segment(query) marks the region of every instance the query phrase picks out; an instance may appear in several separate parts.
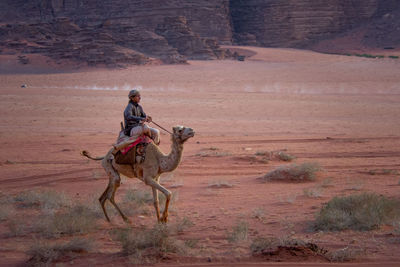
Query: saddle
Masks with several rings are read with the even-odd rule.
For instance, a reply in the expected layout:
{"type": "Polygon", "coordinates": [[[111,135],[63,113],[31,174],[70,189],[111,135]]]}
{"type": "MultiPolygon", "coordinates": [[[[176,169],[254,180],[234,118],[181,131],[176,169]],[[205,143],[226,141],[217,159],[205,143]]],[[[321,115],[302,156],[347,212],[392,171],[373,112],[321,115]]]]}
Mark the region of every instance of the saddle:
{"type": "Polygon", "coordinates": [[[133,166],[136,164],[144,162],[145,158],[145,154],[147,145],[151,142],[150,138],[144,135],[140,136],[136,139],[127,136],[122,133],[119,137],[117,142],[114,146],[117,151],[114,155],[115,162],[118,164],[128,164],[133,166]]]}

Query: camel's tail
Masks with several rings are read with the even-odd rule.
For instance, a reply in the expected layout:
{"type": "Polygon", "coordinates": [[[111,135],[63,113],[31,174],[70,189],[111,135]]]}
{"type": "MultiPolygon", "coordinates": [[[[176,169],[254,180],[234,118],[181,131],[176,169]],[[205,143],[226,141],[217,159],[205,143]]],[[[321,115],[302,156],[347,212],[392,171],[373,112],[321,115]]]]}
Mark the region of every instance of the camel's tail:
{"type": "Polygon", "coordinates": [[[80,155],[81,153],[81,155],[93,160],[101,160],[105,158],[105,156],[99,157],[92,157],[88,151],[84,150],[82,151],[81,151],[80,155]]]}

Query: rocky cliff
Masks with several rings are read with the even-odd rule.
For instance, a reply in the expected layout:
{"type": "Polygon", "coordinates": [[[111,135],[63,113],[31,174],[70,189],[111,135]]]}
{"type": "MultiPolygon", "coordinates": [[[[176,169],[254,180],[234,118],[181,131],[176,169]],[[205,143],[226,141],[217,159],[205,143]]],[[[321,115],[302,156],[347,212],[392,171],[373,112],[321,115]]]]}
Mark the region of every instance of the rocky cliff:
{"type": "Polygon", "coordinates": [[[217,43],[230,43],[232,33],[229,22],[229,0],[171,0],[167,1],[161,0],[146,1],[142,0],[34,0],[27,1],[19,0],[2,0],[0,8],[0,53],[40,53],[57,60],[67,59],[86,62],[90,65],[96,65],[103,64],[111,66],[123,63],[134,64],[145,64],[151,61],[160,60],[165,63],[182,63],[189,59],[213,59],[226,57],[224,52],[217,43]]]}
{"type": "Polygon", "coordinates": [[[393,46],[400,45],[398,38],[385,38],[387,27],[391,29],[390,33],[399,35],[399,18],[400,2],[396,0],[168,0],[1,0],[0,5],[0,54],[26,54],[39,53],[57,60],[72,60],[94,65],[146,64],[153,61],[160,61],[166,63],[182,63],[189,59],[212,59],[230,57],[228,52],[220,48],[219,44],[233,44],[275,47],[309,47],[317,42],[328,39],[363,25],[368,25],[367,36],[363,43],[372,46],[393,46]]]}
{"type": "Polygon", "coordinates": [[[400,2],[397,0],[232,0],[230,5],[232,16],[234,37],[234,41],[239,44],[248,45],[256,45],[274,47],[305,47],[317,41],[334,36],[339,33],[349,30],[362,24],[368,23],[371,19],[382,16],[395,9],[400,7],[400,2]]]}

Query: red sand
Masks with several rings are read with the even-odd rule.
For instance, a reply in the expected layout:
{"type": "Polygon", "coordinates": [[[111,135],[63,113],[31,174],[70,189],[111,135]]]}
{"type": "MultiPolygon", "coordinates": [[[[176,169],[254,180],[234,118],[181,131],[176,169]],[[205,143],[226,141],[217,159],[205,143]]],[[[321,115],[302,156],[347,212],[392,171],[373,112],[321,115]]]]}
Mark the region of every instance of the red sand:
{"type": "MultiPolygon", "coordinates": [[[[0,145],[0,176],[1,192],[11,194],[34,188],[48,188],[66,193],[79,199],[98,194],[107,186],[108,179],[98,162],[89,162],[78,154],[84,148],[95,155],[104,155],[116,138],[129,90],[138,86],[142,91],[142,104],[146,112],[159,124],[169,129],[176,124],[192,127],[197,135],[186,143],[182,162],[176,171],[162,177],[162,183],[168,188],[178,184],[182,185],[171,190],[178,195],[170,215],[171,224],[179,217],[188,217],[195,225],[183,234],[182,239],[199,239],[200,248],[197,255],[179,259],[191,266],[203,266],[203,264],[230,265],[239,260],[249,266],[263,264],[258,260],[250,258],[248,246],[256,236],[292,237],[313,242],[329,250],[351,247],[366,252],[356,261],[358,265],[373,266],[385,264],[395,266],[400,260],[400,246],[390,240],[399,236],[391,226],[368,232],[309,232],[307,228],[319,208],[333,197],[368,191],[399,199],[400,167],[400,59],[375,59],[321,54],[300,50],[251,48],[249,54],[257,53],[244,61],[192,61],[189,65],[132,67],[124,70],[95,70],[73,73],[43,74],[0,74],[0,145]],[[255,153],[282,150],[296,157],[295,163],[318,162],[323,168],[314,183],[261,183],[257,178],[286,162],[275,160],[264,162],[255,153]],[[236,222],[245,220],[249,225],[249,240],[238,244],[228,243],[226,234],[236,222]],[[329,178],[330,186],[322,187],[321,196],[314,198],[305,196],[303,189],[318,188],[329,178]],[[229,188],[214,189],[209,185],[219,181],[233,185],[229,188]],[[262,219],[253,214],[262,212],[262,219]],[[388,175],[384,170],[395,170],[388,175]],[[368,174],[377,170],[377,175],[368,174]]],[[[119,245],[110,241],[106,230],[124,225],[120,217],[112,215],[113,224],[102,223],[102,230],[94,234],[98,251],[74,260],[77,265],[123,263],[123,258],[116,256],[120,249],[119,245]]],[[[0,229],[2,247],[0,251],[1,265],[21,264],[28,259],[25,252],[31,243],[31,237],[6,238],[7,227],[2,222],[0,229]]],[[[123,178],[121,187],[117,192],[117,202],[130,186],[151,190],[137,180],[123,178]]],[[[155,224],[155,214],[142,218],[131,218],[134,225],[155,224]]],[[[168,153],[170,145],[169,136],[163,132],[161,148],[168,153]]],[[[267,266],[293,266],[289,263],[267,266]]],[[[163,263],[174,267],[176,261],[163,263]]]]}

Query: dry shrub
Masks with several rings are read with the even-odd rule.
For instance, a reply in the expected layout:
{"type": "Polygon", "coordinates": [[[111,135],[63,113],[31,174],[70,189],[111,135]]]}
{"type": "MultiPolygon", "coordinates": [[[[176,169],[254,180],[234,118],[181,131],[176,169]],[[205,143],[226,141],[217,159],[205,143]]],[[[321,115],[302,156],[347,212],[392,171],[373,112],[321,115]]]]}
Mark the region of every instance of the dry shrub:
{"type": "Polygon", "coordinates": [[[187,217],[183,217],[185,218],[178,218],[177,221],[170,227],[174,230],[173,231],[179,234],[182,233],[188,228],[192,227],[195,224],[187,217]]]}
{"type": "Polygon", "coordinates": [[[233,187],[233,185],[227,181],[223,180],[216,180],[209,182],[209,183],[208,187],[213,188],[229,188],[233,187]]]}
{"type": "Polygon", "coordinates": [[[15,213],[7,220],[6,224],[9,230],[9,233],[6,235],[13,237],[24,236],[27,232],[26,222],[26,218],[22,218],[21,216],[17,216],[15,213]]]}
{"type": "Polygon", "coordinates": [[[250,246],[250,249],[253,254],[261,253],[262,252],[268,250],[270,250],[278,246],[278,241],[276,238],[270,237],[266,238],[262,237],[256,237],[258,238],[254,239],[250,246]]]}
{"type": "Polygon", "coordinates": [[[51,238],[56,237],[63,235],[84,234],[92,231],[97,228],[97,219],[99,218],[100,214],[83,205],[77,205],[66,211],[60,211],[55,213],[51,215],[44,216],[34,227],[36,232],[38,232],[45,237],[51,238]]]}
{"type": "Polygon", "coordinates": [[[135,203],[139,206],[141,206],[147,204],[153,203],[153,196],[149,192],[145,192],[140,190],[132,189],[128,189],[123,199],[123,202],[130,203],[135,203]]]}
{"type": "Polygon", "coordinates": [[[38,241],[34,243],[34,244],[27,253],[30,257],[27,265],[34,266],[48,266],[52,263],[66,258],[69,260],[76,257],[80,254],[89,251],[92,245],[90,240],[85,239],[74,239],[66,243],[51,243],[44,241],[38,241]]]}
{"type": "Polygon", "coordinates": [[[337,231],[349,229],[363,231],[365,231],[379,228],[380,225],[387,223],[391,223],[399,218],[400,218],[400,202],[398,201],[389,199],[381,195],[378,195],[374,193],[364,193],[356,195],[352,195],[344,197],[336,197],[329,201],[320,211],[316,216],[315,227],[318,230],[324,230],[337,231]]]}
{"type": "Polygon", "coordinates": [[[321,169],[318,163],[304,163],[300,165],[293,164],[281,166],[270,172],[261,178],[264,182],[271,181],[290,181],[297,182],[310,181],[314,181],[316,172],[321,170],[321,169]]]}
{"type": "Polygon", "coordinates": [[[51,190],[34,190],[32,191],[27,191],[21,192],[14,197],[14,201],[18,207],[25,208],[35,208],[48,209],[46,210],[56,209],[61,207],[70,206],[71,202],[65,195],[65,194],[51,190]]]}
{"type": "Polygon", "coordinates": [[[201,157],[220,157],[231,156],[232,154],[231,152],[225,151],[221,151],[217,148],[213,147],[206,149],[196,154],[196,156],[201,157]]]}
{"type": "Polygon", "coordinates": [[[289,162],[295,159],[297,157],[288,154],[282,151],[280,151],[275,154],[275,157],[282,161],[287,161],[289,162]]]}
{"type": "Polygon", "coordinates": [[[121,229],[115,230],[111,233],[114,238],[122,244],[122,250],[124,254],[128,256],[134,264],[152,263],[160,261],[170,253],[184,253],[184,243],[172,237],[171,232],[167,225],[156,224],[152,229],[121,229]]]}
{"type": "Polygon", "coordinates": [[[241,221],[232,227],[232,231],[227,233],[227,238],[229,242],[235,242],[247,240],[248,236],[248,231],[249,227],[247,222],[243,221],[241,221]]]}
{"type": "Polygon", "coordinates": [[[295,239],[289,236],[285,236],[280,238],[270,237],[265,238],[263,237],[258,237],[254,240],[250,246],[250,250],[254,256],[260,255],[264,255],[269,257],[278,256],[279,258],[280,251],[287,251],[291,256],[298,257],[299,260],[301,260],[300,254],[298,254],[300,251],[303,256],[308,254],[310,256],[319,258],[320,260],[326,259],[326,255],[328,251],[324,249],[317,246],[316,244],[304,241],[299,239],[295,239]]]}
{"type": "Polygon", "coordinates": [[[303,189],[303,192],[304,196],[311,198],[318,198],[322,196],[323,192],[323,190],[321,186],[317,186],[315,187],[307,188],[303,189]]]}
{"type": "Polygon", "coordinates": [[[360,249],[354,249],[347,247],[345,247],[345,248],[330,252],[326,253],[328,254],[326,255],[329,260],[333,262],[342,262],[351,261],[356,259],[364,252],[360,249]]]}

